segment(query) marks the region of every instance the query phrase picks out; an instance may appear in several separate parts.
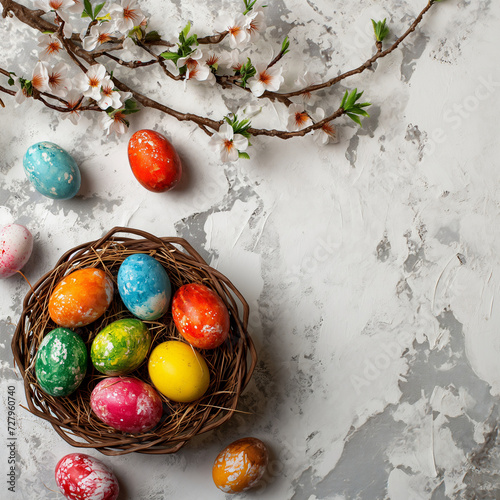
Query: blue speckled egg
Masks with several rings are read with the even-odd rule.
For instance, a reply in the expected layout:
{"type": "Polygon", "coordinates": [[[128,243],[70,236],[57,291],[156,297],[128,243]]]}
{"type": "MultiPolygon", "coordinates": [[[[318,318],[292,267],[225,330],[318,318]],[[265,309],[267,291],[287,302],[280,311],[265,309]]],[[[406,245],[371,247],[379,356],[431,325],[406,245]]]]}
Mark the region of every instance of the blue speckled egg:
{"type": "Polygon", "coordinates": [[[143,320],[154,320],[159,318],[165,314],[169,306],[171,295],[171,286],[169,278],[163,266],[156,260],[152,257],[146,254],[135,254],[126,258],[120,266],[117,279],[118,289],[123,302],[128,310],[135,316],[143,320]]]}
{"type": "Polygon", "coordinates": [[[29,147],[24,157],[23,162],[24,169],[28,179],[33,185],[38,192],[47,197],[54,199],[68,199],[74,197],[80,189],[81,179],[80,171],[76,162],[71,155],[59,146],[50,142],[40,142],[29,147]]]}

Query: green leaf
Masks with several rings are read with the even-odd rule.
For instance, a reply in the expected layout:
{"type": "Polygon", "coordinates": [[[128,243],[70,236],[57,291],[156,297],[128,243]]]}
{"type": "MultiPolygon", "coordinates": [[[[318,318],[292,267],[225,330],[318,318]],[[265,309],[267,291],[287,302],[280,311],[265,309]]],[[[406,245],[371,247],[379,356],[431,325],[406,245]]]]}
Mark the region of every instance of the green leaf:
{"type": "Polygon", "coordinates": [[[372,23],[376,39],[378,42],[382,42],[387,36],[389,33],[389,29],[386,25],[386,19],[377,22],[372,19],[372,23]]]}
{"type": "MultiPolygon", "coordinates": [[[[8,84],[12,86],[13,85],[15,84],[14,79],[13,80],[12,76],[9,76],[8,82],[8,84]]],[[[11,75],[15,76],[17,75],[13,72],[9,72],[9,75],[11,75]]]]}
{"type": "Polygon", "coordinates": [[[41,33],[46,34],[54,34],[54,31],[48,30],[44,31],[41,33]]]}
{"type": "Polygon", "coordinates": [[[168,51],[161,53],[160,56],[168,60],[173,60],[175,63],[181,57],[178,53],[170,52],[171,51],[168,51]]]}
{"type": "Polygon", "coordinates": [[[348,92],[347,89],[344,95],[343,99],[340,106],[341,108],[345,109],[345,103],[347,99],[348,95],[348,92]]]}
{"type": "Polygon", "coordinates": [[[244,159],[250,159],[250,155],[249,157],[248,153],[244,152],[238,151],[238,154],[239,158],[244,159]]]}
{"type": "Polygon", "coordinates": [[[243,15],[245,15],[252,10],[257,0],[242,0],[244,1],[245,9],[243,13],[243,15]]]}
{"type": "Polygon", "coordinates": [[[185,27],[181,32],[180,34],[184,36],[182,37],[185,39],[189,33],[191,29],[191,24],[189,21],[188,23],[185,27]]]}
{"type": "Polygon", "coordinates": [[[141,27],[139,26],[134,26],[129,32],[127,36],[131,38],[135,37],[133,36],[135,35],[137,39],[138,40],[142,40],[144,35],[144,34],[141,27]]]}
{"type": "Polygon", "coordinates": [[[284,55],[289,52],[289,48],[290,44],[288,37],[289,36],[286,36],[282,44],[281,51],[282,54],[284,55]]]}
{"type": "Polygon", "coordinates": [[[252,77],[256,75],[256,70],[252,63],[250,58],[247,58],[247,62],[243,65],[242,66],[239,71],[239,76],[241,76],[241,84],[244,89],[246,86],[247,80],[252,77]]]}
{"type": "Polygon", "coordinates": [[[90,17],[92,16],[88,15],[86,11],[84,9],[81,14],[81,18],[85,18],[90,17]]]}
{"type": "Polygon", "coordinates": [[[159,35],[158,31],[150,31],[150,32],[146,34],[145,39],[146,42],[152,42],[161,40],[161,36],[159,35]]]}
{"type": "Polygon", "coordinates": [[[360,126],[362,127],[361,121],[360,121],[359,117],[354,114],[348,113],[346,113],[348,117],[360,126]]]}
{"type": "Polygon", "coordinates": [[[132,99],[128,99],[125,103],[125,109],[123,110],[123,114],[128,115],[128,114],[132,114],[137,112],[141,110],[138,107],[137,102],[132,99]]]}
{"type": "Polygon", "coordinates": [[[91,17],[93,21],[94,19],[92,7],[92,6],[89,0],[84,0],[84,12],[90,17],[91,17]]]}
{"type": "Polygon", "coordinates": [[[100,3],[102,4],[97,5],[94,11],[94,18],[96,18],[104,6],[106,2],[100,3]]]}
{"type": "Polygon", "coordinates": [[[356,107],[354,107],[349,109],[349,113],[351,113],[367,117],[371,116],[364,110],[356,107]]]}
{"type": "Polygon", "coordinates": [[[357,93],[357,89],[354,89],[349,95],[346,102],[345,103],[344,109],[348,110],[348,109],[352,107],[356,100],[357,93]]]}

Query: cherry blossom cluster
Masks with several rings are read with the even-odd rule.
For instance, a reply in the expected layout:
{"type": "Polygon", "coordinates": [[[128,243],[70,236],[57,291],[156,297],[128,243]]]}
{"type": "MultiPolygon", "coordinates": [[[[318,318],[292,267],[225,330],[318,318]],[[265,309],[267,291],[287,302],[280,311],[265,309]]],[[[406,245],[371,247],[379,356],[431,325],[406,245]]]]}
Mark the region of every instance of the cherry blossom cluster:
{"type": "Polygon", "coordinates": [[[257,60],[261,57],[254,49],[259,37],[265,37],[266,23],[264,0],[242,0],[240,13],[230,16],[221,15],[215,22],[214,35],[199,38],[189,22],[173,43],[165,40],[157,31],[148,29],[149,21],[135,0],[104,1],[100,3],[89,0],[31,0],[33,9],[23,6],[12,0],[0,0],[5,9],[13,9],[18,17],[41,32],[38,38],[38,58],[30,78],[19,77],[13,72],[0,68],[0,73],[9,77],[9,83],[17,89],[13,92],[0,86],[0,90],[14,95],[17,104],[34,97],[77,125],[83,111],[100,112],[98,123],[106,133],[124,134],[129,126],[128,115],[139,111],[139,105],[156,108],[182,121],[194,121],[210,138],[209,145],[219,153],[223,163],[249,157],[247,152],[252,136],[265,135],[283,139],[310,134],[319,145],[339,141],[333,121],[344,114],[361,126],[360,117],[369,116],[365,108],[371,104],[359,102],[363,92],[346,91],[341,104],[333,113],[327,114],[319,104],[316,90],[329,87],[372,66],[376,60],[389,54],[413,31],[436,0],[431,0],[404,35],[397,39],[389,49],[382,50],[382,42],[390,33],[385,21],[373,22],[377,52],[360,67],[318,84],[320,77],[307,71],[296,80],[294,88],[283,91],[284,79],[281,60],[289,52],[290,42],[285,37],[277,54],[269,60],[257,60]],[[220,120],[179,112],[128,87],[104,66],[107,60],[124,68],[137,69],[156,64],[172,82],[181,81],[185,89],[195,83],[241,90],[251,100],[237,110],[233,110],[220,120]],[[250,122],[262,109],[266,101],[272,101],[286,111],[282,130],[255,129],[250,122]]]}

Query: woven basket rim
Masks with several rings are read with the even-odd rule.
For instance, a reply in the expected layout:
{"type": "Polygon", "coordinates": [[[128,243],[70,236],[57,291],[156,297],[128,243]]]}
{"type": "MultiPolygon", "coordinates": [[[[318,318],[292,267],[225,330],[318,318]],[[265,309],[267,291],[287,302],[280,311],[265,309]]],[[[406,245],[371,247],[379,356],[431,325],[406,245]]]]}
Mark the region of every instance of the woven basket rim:
{"type": "MultiPolygon", "coordinates": [[[[159,237],[142,230],[118,226],[112,229],[99,239],[78,245],[65,252],[50,271],[44,274],[27,293],[23,301],[23,308],[11,344],[15,365],[19,369],[23,378],[28,411],[50,423],[54,429],[66,442],[75,447],[95,449],[106,455],[121,455],[134,452],[150,454],[160,454],[175,453],[196,435],[215,429],[232,417],[241,393],[249,383],[257,362],[256,348],[247,330],[249,314],[249,306],[245,299],[228,278],[219,271],[209,266],[199,254],[185,239],[178,237],[159,237]],[[183,269],[203,277],[203,281],[218,293],[230,311],[231,323],[230,341],[222,354],[215,352],[213,356],[224,356],[223,370],[234,370],[229,374],[230,394],[216,387],[208,402],[222,398],[229,405],[220,408],[208,403],[203,411],[197,406],[206,406],[198,402],[188,405],[185,410],[187,415],[196,416],[191,423],[188,417],[181,419],[184,431],[162,435],[157,428],[144,435],[134,435],[114,432],[111,440],[103,430],[103,440],[99,439],[101,431],[95,432],[95,423],[89,423],[92,416],[78,411],[73,415],[70,409],[59,407],[60,402],[68,398],[53,398],[42,392],[33,377],[36,344],[49,330],[48,326],[38,330],[32,326],[33,315],[48,302],[48,293],[43,296],[40,292],[52,289],[62,277],[79,268],[81,263],[91,259],[108,269],[103,260],[116,257],[118,248],[122,253],[112,266],[116,267],[124,254],[152,252],[158,258],[163,258],[162,265],[170,265],[179,275],[175,277],[182,285],[183,269]],[[194,404],[197,410],[190,410],[194,404]],[[141,247],[141,252],[134,250],[141,247]]],[[[138,376],[134,372],[126,376],[138,376]]],[[[90,378],[92,382],[96,381],[97,377],[90,378]]],[[[152,385],[150,380],[143,380],[152,385]]]]}

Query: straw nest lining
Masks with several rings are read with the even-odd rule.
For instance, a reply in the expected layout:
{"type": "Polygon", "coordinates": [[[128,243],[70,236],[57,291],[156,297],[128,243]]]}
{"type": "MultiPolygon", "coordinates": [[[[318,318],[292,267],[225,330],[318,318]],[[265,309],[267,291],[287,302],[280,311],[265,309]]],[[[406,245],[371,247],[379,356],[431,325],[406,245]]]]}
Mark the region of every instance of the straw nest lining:
{"type": "MultiPolygon", "coordinates": [[[[99,240],[84,244],[70,250],[61,257],[53,269],[39,280],[25,297],[22,314],[16,329],[12,343],[15,362],[22,373],[29,411],[50,422],[58,434],[72,446],[95,449],[107,455],[120,455],[135,452],[151,454],[175,453],[194,436],[216,428],[230,418],[235,411],[239,396],[249,381],[256,363],[256,351],[247,331],[249,308],[244,298],[226,277],[208,265],[186,241],[180,238],[159,238],[140,230],[116,227],[99,240]],[[55,398],[44,393],[37,383],[34,366],[37,350],[45,335],[58,326],[51,319],[48,312],[48,302],[54,288],[63,277],[78,269],[92,267],[103,269],[115,282],[115,294],[111,306],[102,317],[85,327],[76,330],[89,348],[96,334],[113,321],[127,317],[133,317],[123,304],[117,291],[116,278],[120,264],[133,253],[148,253],[163,265],[170,279],[174,293],[177,288],[186,283],[202,283],[216,292],[222,299],[230,312],[230,332],[228,340],[216,349],[201,351],[209,367],[211,379],[209,388],[202,398],[192,403],[175,403],[160,394],[164,403],[164,415],[159,425],[151,431],[138,435],[122,433],[102,423],[90,409],[90,395],[96,384],[105,377],[89,363],[86,376],[79,388],[71,396],[55,398]],[[128,233],[137,237],[118,236],[117,233],[128,233]]],[[[150,351],[158,344],[167,340],[183,340],[173,322],[170,310],[159,320],[146,322],[153,339],[150,351]]],[[[130,374],[150,384],[146,361],[135,371],[130,374]]]]}

